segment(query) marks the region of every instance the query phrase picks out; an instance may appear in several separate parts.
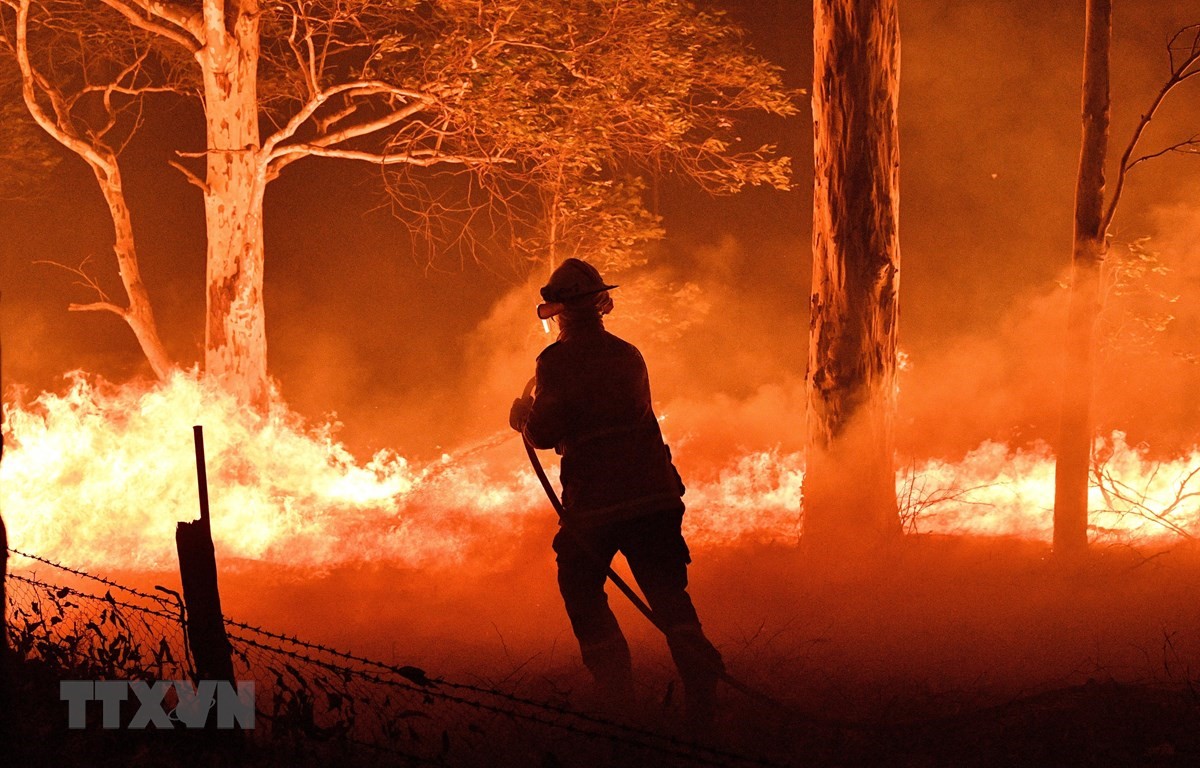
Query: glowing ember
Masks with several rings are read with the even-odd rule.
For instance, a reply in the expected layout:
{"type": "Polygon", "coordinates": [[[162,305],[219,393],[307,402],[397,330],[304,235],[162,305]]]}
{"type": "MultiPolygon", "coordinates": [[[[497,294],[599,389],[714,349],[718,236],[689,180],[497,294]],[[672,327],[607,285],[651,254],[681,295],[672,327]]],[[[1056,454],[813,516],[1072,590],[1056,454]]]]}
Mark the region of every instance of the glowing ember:
{"type": "MultiPolygon", "coordinates": [[[[205,425],[215,544],[227,564],[237,557],[313,569],[367,561],[409,566],[462,561],[473,544],[496,549],[551,513],[511,434],[499,433],[493,444],[514,440],[511,461],[490,460],[473,450],[419,467],[392,453],[383,451],[362,465],[334,437],[333,425],[309,426],[281,405],[262,418],[190,374],[180,373],[161,387],[116,386],[75,374],[65,395],[46,394],[7,409],[8,448],[2,470],[2,503],[12,545],[84,566],[162,569],[174,567],[174,523],[196,517],[196,492],[190,424],[205,425]]],[[[958,462],[932,460],[903,469],[896,480],[903,517],[910,532],[1013,536],[1049,541],[1054,465],[1047,447],[1018,451],[997,443],[985,443],[958,462]]],[[[731,458],[714,477],[697,477],[688,471],[686,454],[678,457],[689,485],[688,541],[700,548],[746,541],[796,542],[800,532],[803,459],[798,453],[758,452],[731,458]]],[[[1192,536],[1200,530],[1200,449],[1169,463],[1155,463],[1118,433],[1098,446],[1099,463],[1092,491],[1093,540],[1103,541],[1192,536]]]]}

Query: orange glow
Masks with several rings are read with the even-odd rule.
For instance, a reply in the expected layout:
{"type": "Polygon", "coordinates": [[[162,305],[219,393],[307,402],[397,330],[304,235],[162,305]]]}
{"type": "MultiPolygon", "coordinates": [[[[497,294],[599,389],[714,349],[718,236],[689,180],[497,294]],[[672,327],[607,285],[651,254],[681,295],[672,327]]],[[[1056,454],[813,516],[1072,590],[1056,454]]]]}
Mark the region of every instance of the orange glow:
{"type": "Polygon", "coordinates": [[[10,407],[6,419],[11,439],[3,466],[3,502],[12,545],[66,561],[94,566],[160,569],[173,566],[175,522],[197,518],[195,471],[189,424],[204,424],[215,544],[222,557],[256,559],[288,565],[322,567],[344,562],[380,560],[411,565],[459,556],[468,540],[502,524],[511,525],[537,501],[535,480],[521,476],[489,477],[484,466],[447,457],[426,467],[413,467],[402,457],[382,451],[361,465],[334,439],[331,425],[308,428],[284,408],[276,407],[265,419],[239,407],[231,397],[201,383],[194,374],[177,374],[163,387],[112,386],[77,375],[65,395],[44,394],[32,403],[10,407]]]}
{"type": "MultiPolygon", "coordinates": [[[[551,512],[512,434],[499,433],[480,450],[463,450],[420,467],[387,450],[359,463],[336,438],[334,425],[309,426],[280,404],[266,418],[253,414],[191,374],[180,373],[162,387],[117,386],[76,374],[68,391],[11,406],[6,415],[9,444],[2,470],[2,502],[13,546],[84,567],[158,569],[174,567],[174,522],[198,516],[190,424],[205,425],[215,543],[227,565],[242,558],[311,569],[377,561],[406,568],[469,559],[475,545],[496,548],[551,512]]],[[[921,533],[1008,536],[1049,541],[1054,467],[1048,448],[1016,450],[987,441],[958,461],[931,460],[901,468],[896,483],[907,529],[921,533]]],[[[708,548],[740,542],[796,542],[801,531],[802,455],[763,450],[729,457],[722,468],[706,477],[688,473],[686,449],[678,457],[689,486],[687,527],[693,547],[708,548]]],[[[1169,462],[1154,462],[1117,432],[1099,446],[1105,483],[1092,489],[1093,541],[1109,542],[1192,536],[1200,524],[1194,496],[1200,489],[1200,448],[1169,462]]]]}

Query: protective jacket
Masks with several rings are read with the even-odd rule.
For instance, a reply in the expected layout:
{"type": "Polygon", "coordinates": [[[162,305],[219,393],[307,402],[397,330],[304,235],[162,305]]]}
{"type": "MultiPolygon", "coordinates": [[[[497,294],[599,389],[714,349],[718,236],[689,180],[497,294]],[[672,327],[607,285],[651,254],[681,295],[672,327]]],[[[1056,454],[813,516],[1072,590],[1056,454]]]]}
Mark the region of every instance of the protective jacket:
{"type": "Polygon", "coordinates": [[[683,510],[683,486],[664,441],[652,407],[647,368],[637,348],[597,326],[584,329],[548,346],[537,359],[535,399],[523,432],[535,448],[554,449],[562,456],[561,468],[563,524],[587,527],[636,518],[649,513],[683,510]]]}

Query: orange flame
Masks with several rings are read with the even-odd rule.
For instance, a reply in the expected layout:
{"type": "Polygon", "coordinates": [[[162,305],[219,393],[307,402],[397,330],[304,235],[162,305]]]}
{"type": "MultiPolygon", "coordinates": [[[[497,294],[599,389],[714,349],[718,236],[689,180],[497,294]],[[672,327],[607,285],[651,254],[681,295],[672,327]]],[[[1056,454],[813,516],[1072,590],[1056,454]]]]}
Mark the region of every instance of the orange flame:
{"type": "Polygon", "coordinates": [[[236,400],[192,374],[178,373],[163,385],[147,389],[133,385],[113,386],[75,374],[65,395],[44,394],[28,405],[17,404],[8,410],[9,449],[0,473],[4,514],[13,546],[75,563],[154,569],[172,567],[175,522],[195,518],[197,505],[190,423],[205,425],[214,540],[222,556],[318,567],[353,561],[383,560],[412,565],[460,556],[469,540],[502,523],[510,525],[537,502],[537,482],[522,475],[491,477],[488,467],[447,457],[421,469],[385,450],[361,465],[334,437],[332,424],[308,429],[297,416],[276,405],[265,418],[239,406],[236,400]]]}
{"type": "MultiPolygon", "coordinates": [[[[6,409],[8,449],[0,473],[0,496],[11,543],[18,548],[93,568],[169,569],[174,565],[174,524],[196,516],[195,470],[190,424],[205,425],[214,539],[220,556],[311,568],[368,562],[413,566],[462,561],[477,546],[495,547],[551,513],[512,433],[502,434],[484,447],[513,441],[512,461],[487,460],[478,450],[461,452],[420,467],[387,450],[360,464],[335,437],[336,425],[310,426],[281,404],[260,417],[194,373],[178,373],[161,386],[113,385],[75,373],[65,394],[46,394],[6,409]]],[[[910,531],[1050,539],[1054,459],[1046,446],[1020,451],[989,441],[957,462],[931,460],[902,469],[896,482],[902,513],[910,531]]],[[[1099,464],[1092,494],[1093,541],[1195,536],[1200,527],[1200,448],[1171,462],[1156,462],[1118,433],[1098,443],[1099,464]]],[[[715,476],[689,481],[687,529],[692,546],[713,547],[740,541],[796,542],[801,527],[803,456],[769,450],[732,457],[715,476]]],[[[679,451],[684,477],[689,478],[686,451],[679,451]]]]}

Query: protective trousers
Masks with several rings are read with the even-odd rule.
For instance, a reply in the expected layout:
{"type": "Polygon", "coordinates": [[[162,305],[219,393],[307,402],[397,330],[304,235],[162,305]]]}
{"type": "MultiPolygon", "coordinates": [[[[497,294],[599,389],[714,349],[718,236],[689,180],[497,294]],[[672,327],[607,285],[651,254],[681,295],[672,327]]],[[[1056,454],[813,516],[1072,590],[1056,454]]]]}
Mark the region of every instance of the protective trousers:
{"type": "Polygon", "coordinates": [[[617,551],[622,552],[638,585],[667,636],[668,646],[684,685],[688,720],[711,719],[716,680],[724,669],[720,654],[705,636],[687,589],[687,565],[692,561],[681,531],[682,512],[670,511],[584,529],[561,529],[553,541],[558,563],[558,581],[571,625],[580,644],[582,659],[595,678],[600,691],[616,704],[630,701],[633,695],[629,647],[609,606],[605,591],[606,571],[617,551]]]}

